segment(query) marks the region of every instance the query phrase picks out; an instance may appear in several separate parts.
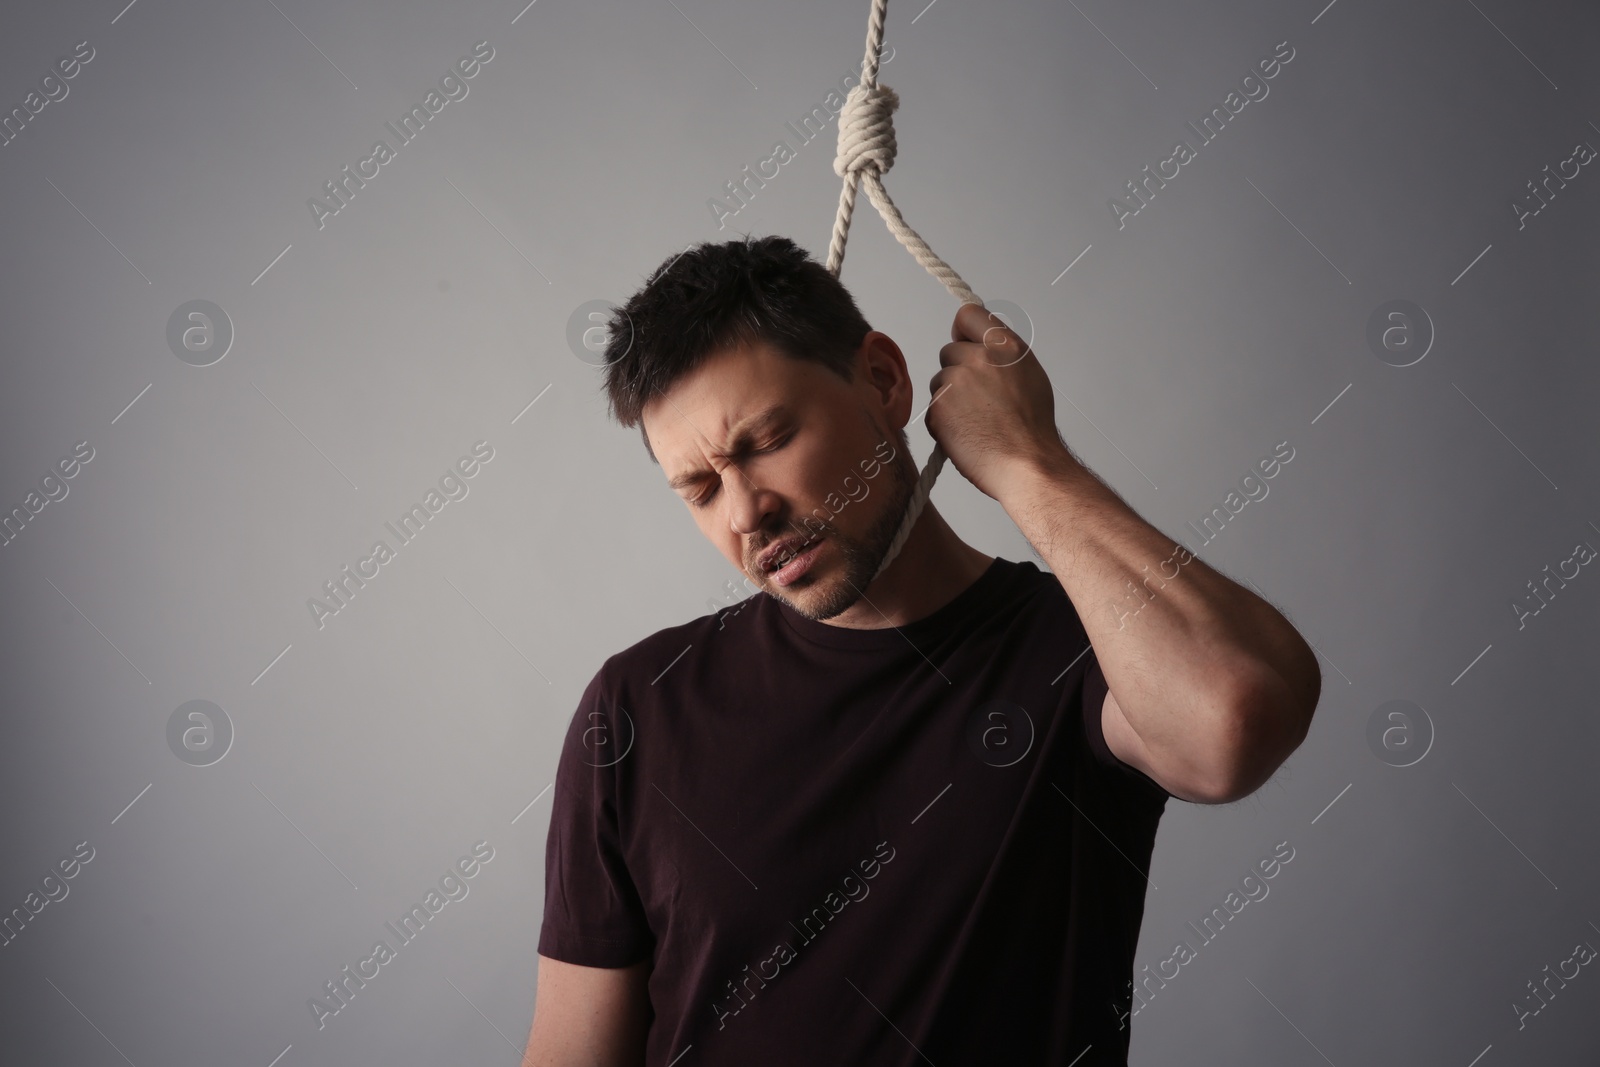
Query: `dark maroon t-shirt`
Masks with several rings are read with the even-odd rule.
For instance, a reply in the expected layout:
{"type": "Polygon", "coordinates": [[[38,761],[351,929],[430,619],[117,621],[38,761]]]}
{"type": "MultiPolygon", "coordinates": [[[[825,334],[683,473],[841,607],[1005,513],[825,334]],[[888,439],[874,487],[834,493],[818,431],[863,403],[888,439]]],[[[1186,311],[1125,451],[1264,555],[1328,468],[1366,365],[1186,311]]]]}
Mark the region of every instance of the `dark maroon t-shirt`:
{"type": "Polygon", "coordinates": [[[546,894],[539,954],[587,966],[619,967],[651,959],[648,1067],[831,1065],[1125,1064],[1130,1033],[1124,1018],[1154,838],[1169,793],[1108,751],[1099,723],[1107,685],[1077,613],[1055,576],[1031,563],[996,558],[978,580],[933,614],[900,628],[850,629],[808,619],[765,593],[643,640],[606,660],[583,694],[560,754],[546,854],[546,894]]]}

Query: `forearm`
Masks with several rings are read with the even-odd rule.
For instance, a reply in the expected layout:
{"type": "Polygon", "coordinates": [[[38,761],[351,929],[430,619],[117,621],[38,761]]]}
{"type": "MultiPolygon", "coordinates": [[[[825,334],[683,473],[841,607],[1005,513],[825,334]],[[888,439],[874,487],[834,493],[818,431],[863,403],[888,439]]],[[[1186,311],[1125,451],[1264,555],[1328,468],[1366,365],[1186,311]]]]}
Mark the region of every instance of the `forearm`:
{"type": "Polygon", "coordinates": [[[1314,654],[1288,621],[1263,599],[1214,570],[1140,517],[1063,446],[1020,464],[998,498],[1026,538],[1042,556],[1077,609],[1107,681],[1126,719],[1152,752],[1179,759],[1214,750],[1219,764],[1248,762],[1253,754],[1273,768],[1303,737],[1321,685],[1314,654]]]}

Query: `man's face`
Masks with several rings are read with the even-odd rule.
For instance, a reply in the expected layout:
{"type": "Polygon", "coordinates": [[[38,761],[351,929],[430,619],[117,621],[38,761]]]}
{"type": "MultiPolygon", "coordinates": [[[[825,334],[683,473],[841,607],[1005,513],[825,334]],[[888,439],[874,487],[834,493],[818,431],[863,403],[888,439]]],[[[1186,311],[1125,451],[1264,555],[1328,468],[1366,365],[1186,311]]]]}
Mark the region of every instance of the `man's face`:
{"type": "Polygon", "coordinates": [[[664,396],[648,404],[641,415],[652,447],[666,476],[707,538],[757,586],[808,618],[825,621],[849,609],[868,588],[900,524],[916,480],[916,471],[899,431],[909,417],[910,390],[902,354],[887,336],[872,332],[858,351],[855,380],[848,383],[820,364],[789,358],[766,344],[718,351],[664,396]],[[780,572],[763,565],[763,556],[774,547],[792,567],[780,572]],[[814,541],[798,553],[778,546],[814,541]]]}

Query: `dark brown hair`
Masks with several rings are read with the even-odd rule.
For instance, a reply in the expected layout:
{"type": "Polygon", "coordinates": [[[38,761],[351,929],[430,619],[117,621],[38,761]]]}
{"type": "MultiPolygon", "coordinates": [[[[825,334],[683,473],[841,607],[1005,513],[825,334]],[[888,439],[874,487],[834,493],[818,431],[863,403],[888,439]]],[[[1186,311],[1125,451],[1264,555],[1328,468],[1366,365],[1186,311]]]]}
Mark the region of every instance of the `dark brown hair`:
{"type": "Polygon", "coordinates": [[[721,243],[703,242],[661,264],[625,305],[614,307],[607,323],[604,385],[613,418],[626,428],[638,425],[648,453],[657,462],[641,419],[641,410],[721,349],[764,342],[790,358],[822,363],[848,383],[853,380],[856,350],[871,328],[845,286],[788,237],[746,237],[721,243]]]}

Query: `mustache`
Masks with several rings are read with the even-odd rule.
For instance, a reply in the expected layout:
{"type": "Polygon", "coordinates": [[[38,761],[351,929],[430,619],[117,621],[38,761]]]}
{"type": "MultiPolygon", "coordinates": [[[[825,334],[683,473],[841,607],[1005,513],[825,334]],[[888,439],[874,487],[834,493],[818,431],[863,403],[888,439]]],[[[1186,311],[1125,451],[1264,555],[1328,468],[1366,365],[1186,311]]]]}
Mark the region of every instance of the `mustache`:
{"type": "Polygon", "coordinates": [[[837,531],[831,524],[821,525],[814,528],[801,525],[790,520],[789,529],[771,537],[761,545],[751,548],[748,567],[753,570],[759,570],[758,564],[761,556],[774,545],[791,538],[798,538],[800,544],[808,540],[837,536],[837,531]]]}

